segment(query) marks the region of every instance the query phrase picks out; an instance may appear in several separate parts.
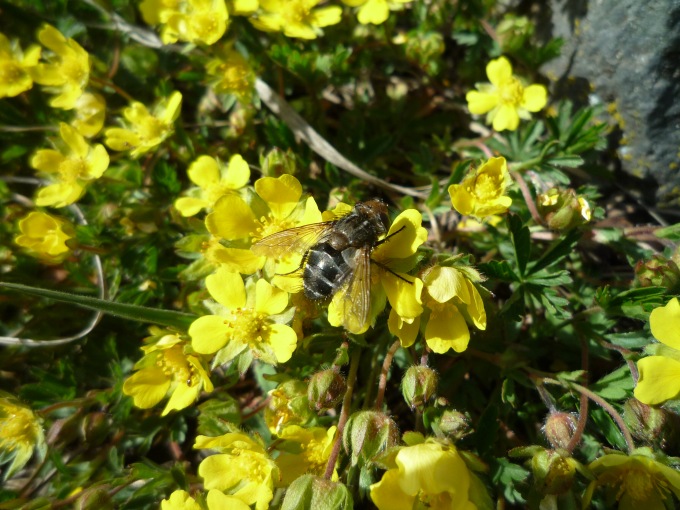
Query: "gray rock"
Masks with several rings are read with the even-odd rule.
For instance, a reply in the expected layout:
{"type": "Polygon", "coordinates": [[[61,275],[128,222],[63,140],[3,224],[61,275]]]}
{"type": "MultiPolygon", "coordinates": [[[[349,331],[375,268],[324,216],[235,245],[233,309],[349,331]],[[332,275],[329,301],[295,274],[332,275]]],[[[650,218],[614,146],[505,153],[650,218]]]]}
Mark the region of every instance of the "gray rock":
{"type": "Polygon", "coordinates": [[[590,100],[605,104],[611,120],[619,125],[623,134],[618,152],[624,169],[637,177],[653,179],[660,185],[656,195],[660,205],[680,205],[680,0],[549,0],[551,10],[549,24],[543,25],[553,37],[562,37],[566,41],[561,57],[547,64],[543,70],[551,78],[560,78],[563,86],[575,83],[574,79],[582,78],[591,83],[590,100]]]}

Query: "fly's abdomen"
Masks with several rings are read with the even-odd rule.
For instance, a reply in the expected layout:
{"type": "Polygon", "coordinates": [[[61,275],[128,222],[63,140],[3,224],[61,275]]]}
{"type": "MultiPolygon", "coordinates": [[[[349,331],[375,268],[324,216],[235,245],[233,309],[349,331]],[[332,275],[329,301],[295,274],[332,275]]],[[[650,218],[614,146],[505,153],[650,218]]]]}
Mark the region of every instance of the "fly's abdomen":
{"type": "Polygon", "coordinates": [[[309,252],[303,274],[304,290],[305,294],[309,299],[318,300],[325,299],[331,296],[342,284],[349,271],[349,267],[342,256],[342,252],[335,249],[327,243],[320,243],[312,248],[309,252]]]}

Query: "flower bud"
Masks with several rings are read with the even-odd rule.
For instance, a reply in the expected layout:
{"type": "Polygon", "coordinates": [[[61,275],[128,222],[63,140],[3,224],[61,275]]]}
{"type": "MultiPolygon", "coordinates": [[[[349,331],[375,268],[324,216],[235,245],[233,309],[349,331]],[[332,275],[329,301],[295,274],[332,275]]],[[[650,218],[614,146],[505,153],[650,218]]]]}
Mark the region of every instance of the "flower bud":
{"type": "Polygon", "coordinates": [[[290,149],[285,152],[278,148],[273,148],[260,162],[263,176],[278,177],[284,174],[288,174],[295,175],[297,167],[295,157],[295,156],[290,149]]]}
{"type": "Polygon", "coordinates": [[[405,41],[405,51],[407,58],[418,63],[427,73],[435,73],[439,66],[439,58],[443,53],[445,49],[445,45],[443,36],[436,32],[431,31],[427,32],[417,30],[413,30],[409,32],[405,41]]]}
{"type": "Polygon", "coordinates": [[[553,412],[547,417],[543,430],[548,441],[554,449],[566,449],[572,438],[576,425],[576,420],[573,415],[563,412],[553,412]]]}
{"type": "Polygon", "coordinates": [[[83,439],[87,444],[94,445],[101,444],[108,435],[111,429],[110,426],[110,420],[107,414],[102,412],[94,412],[86,415],[81,424],[81,435],[83,439]]]}
{"type": "Polygon", "coordinates": [[[561,231],[565,231],[584,224],[591,220],[592,212],[589,204],[585,198],[579,197],[573,189],[561,190],[553,188],[538,196],[537,204],[539,212],[551,229],[561,231]]]}
{"type": "Polygon", "coordinates": [[[84,490],[79,494],[74,506],[75,510],[112,510],[114,507],[106,487],[96,487],[94,488],[89,488],[84,490]]]}
{"type": "Polygon", "coordinates": [[[531,465],[538,489],[541,493],[558,495],[568,491],[572,486],[577,462],[565,453],[552,450],[541,450],[532,457],[531,465]]]}
{"type": "Polygon", "coordinates": [[[625,402],[623,417],[626,424],[634,437],[649,444],[658,446],[663,449],[673,449],[679,438],[678,430],[680,430],[680,417],[662,408],[657,408],[649,406],[634,398],[625,402]]]}
{"type": "Polygon", "coordinates": [[[436,372],[431,368],[424,366],[411,366],[403,377],[401,387],[403,396],[408,405],[412,408],[417,408],[421,409],[433,395],[437,389],[438,378],[436,372]]]}
{"type": "Polygon", "coordinates": [[[310,509],[321,510],[351,510],[353,507],[353,501],[350,491],[342,484],[307,474],[296,479],[288,488],[282,505],[281,510],[306,510],[310,509]]]}
{"type": "Polygon", "coordinates": [[[307,393],[310,407],[319,412],[334,408],[341,401],[346,389],[346,381],[342,375],[331,369],[327,369],[317,373],[312,376],[309,382],[307,393]]]}
{"type": "Polygon", "coordinates": [[[270,400],[264,414],[266,424],[272,433],[276,434],[288,425],[295,424],[301,424],[307,422],[313,415],[310,410],[307,395],[307,386],[303,381],[295,380],[288,380],[280,384],[273,390],[269,391],[270,400]]]}
{"type": "Polygon", "coordinates": [[[672,260],[667,258],[660,254],[655,254],[647,261],[639,260],[635,267],[635,274],[637,282],[640,287],[647,287],[654,286],[665,287],[670,293],[675,293],[679,290],[680,278],[680,270],[677,264],[672,260]]]}
{"type": "Polygon", "coordinates": [[[360,460],[362,465],[367,463],[389,448],[397,445],[399,440],[399,431],[396,423],[384,413],[376,411],[360,411],[350,416],[343,433],[343,443],[346,451],[351,453],[352,465],[356,465],[360,460]]]}
{"type": "Polygon", "coordinates": [[[464,414],[455,410],[446,410],[441,416],[438,421],[438,426],[442,433],[454,440],[459,440],[471,433],[471,430],[468,417],[464,414]]]}

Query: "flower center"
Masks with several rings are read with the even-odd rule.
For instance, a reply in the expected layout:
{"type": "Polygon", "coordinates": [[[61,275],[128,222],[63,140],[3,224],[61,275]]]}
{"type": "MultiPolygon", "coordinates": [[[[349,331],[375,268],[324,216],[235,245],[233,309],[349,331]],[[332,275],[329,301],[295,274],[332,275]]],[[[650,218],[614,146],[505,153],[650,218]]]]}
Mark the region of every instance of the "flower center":
{"type": "Polygon", "coordinates": [[[167,128],[165,124],[158,119],[152,116],[147,116],[139,125],[137,131],[138,134],[143,141],[143,143],[152,144],[157,144],[162,137],[167,128]]]}
{"type": "Polygon", "coordinates": [[[498,197],[500,193],[502,193],[501,187],[497,180],[492,176],[486,173],[482,173],[475,178],[474,183],[474,189],[467,190],[481,201],[487,201],[492,200],[498,197]]]}
{"type": "Polygon", "coordinates": [[[499,89],[501,100],[503,103],[517,106],[521,104],[524,91],[523,87],[517,78],[512,77],[500,85],[499,89]]]}
{"type": "Polygon", "coordinates": [[[0,65],[0,83],[6,84],[10,84],[15,83],[20,81],[24,78],[26,74],[22,67],[16,62],[11,60],[7,60],[0,65]]]}
{"type": "Polygon", "coordinates": [[[20,443],[35,442],[34,419],[33,413],[29,410],[13,406],[7,409],[8,413],[6,417],[0,420],[0,448],[10,450],[10,451],[22,446],[20,443]]]}
{"type": "Polygon", "coordinates": [[[237,340],[246,343],[253,348],[257,347],[267,339],[269,334],[269,326],[267,322],[265,314],[258,313],[251,309],[246,309],[238,308],[232,312],[233,318],[229,321],[233,331],[233,337],[237,340]]]}
{"type": "Polygon", "coordinates": [[[67,83],[80,85],[87,80],[87,73],[85,68],[80,60],[75,54],[72,54],[62,59],[61,67],[61,71],[66,78],[67,83]]]}
{"type": "Polygon", "coordinates": [[[61,181],[68,183],[74,183],[77,179],[87,175],[87,167],[84,161],[80,158],[69,158],[64,160],[63,160],[59,167],[58,173],[61,181]]]}
{"type": "Polygon", "coordinates": [[[634,500],[639,501],[643,501],[650,497],[650,495],[655,489],[655,485],[654,480],[650,473],[645,470],[634,469],[626,471],[625,477],[619,492],[619,497],[625,492],[634,500]]]}
{"type": "Polygon", "coordinates": [[[305,24],[310,14],[310,8],[305,6],[303,1],[298,0],[294,2],[290,2],[283,11],[281,15],[286,24],[296,25],[305,24]]]}
{"type": "Polygon", "coordinates": [[[192,386],[198,382],[195,376],[193,366],[189,363],[181,345],[176,345],[158,353],[156,364],[169,379],[179,382],[183,382],[190,386],[192,386]]]}
{"type": "Polygon", "coordinates": [[[286,220],[281,220],[277,219],[271,214],[260,217],[259,224],[255,231],[256,232],[250,234],[254,242],[278,232],[289,229],[295,226],[293,222],[286,220]]]}

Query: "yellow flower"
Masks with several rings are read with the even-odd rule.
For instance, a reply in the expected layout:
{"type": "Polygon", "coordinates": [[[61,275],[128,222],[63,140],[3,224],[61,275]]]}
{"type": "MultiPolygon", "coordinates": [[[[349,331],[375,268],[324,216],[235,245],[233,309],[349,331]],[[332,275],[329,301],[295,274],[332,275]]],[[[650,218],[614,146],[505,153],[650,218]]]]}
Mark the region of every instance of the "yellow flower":
{"type": "Polygon", "coordinates": [[[276,465],[269,457],[263,447],[248,436],[241,433],[228,433],[222,436],[216,437],[197,436],[194,448],[216,450],[220,453],[208,457],[201,462],[198,469],[198,473],[204,480],[204,489],[221,491],[237,498],[247,505],[255,504],[256,510],[266,510],[273,497],[274,482],[278,481],[279,475],[276,465]]]}
{"type": "Polygon", "coordinates": [[[395,458],[396,467],[385,472],[380,482],[370,486],[370,497],[379,510],[410,510],[421,506],[438,510],[472,510],[477,507],[469,500],[469,492],[471,484],[471,477],[467,467],[454,446],[446,446],[432,441],[401,448],[395,458]]]}
{"type": "Polygon", "coordinates": [[[82,135],[88,138],[95,137],[101,130],[104,123],[106,111],[106,103],[104,97],[99,94],[89,93],[85,92],[77,101],[75,105],[76,116],[72,123],[73,127],[82,135]]]}
{"type": "Polygon", "coordinates": [[[403,347],[410,347],[415,341],[421,325],[421,320],[425,321],[424,338],[429,348],[434,352],[442,354],[453,348],[457,353],[466,350],[470,337],[467,321],[471,322],[480,330],[486,330],[486,315],[482,299],[472,280],[480,281],[481,277],[473,268],[458,269],[453,267],[435,266],[425,271],[422,276],[426,291],[423,297],[424,304],[429,311],[426,319],[417,318],[410,324],[405,322],[392,312],[387,322],[390,332],[399,338],[403,347]]]}
{"type": "Polygon", "coordinates": [[[57,263],[61,261],[70,253],[70,249],[66,242],[75,236],[75,232],[71,224],[48,214],[33,211],[19,221],[18,225],[21,233],[15,239],[16,244],[27,249],[29,253],[47,262],[57,263]]]}
{"type": "Polygon", "coordinates": [[[640,375],[634,394],[638,400],[648,405],[654,405],[662,403],[668,400],[680,398],[680,301],[676,298],[672,298],[665,306],[654,309],[650,316],[651,333],[662,345],[658,355],[649,356],[642,359],[637,362],[640,375]]]}
{"type": "Polygon", "coordinates": [[[411,323],[423,312],[421,297],[423,281],[405,274],[415,266],[415,255],[418,247],[427,240],[427,230],[421,226],[422,215],[416,209],[408,209],[399,214],[391,226],[387,236],[395,234],[393,238],[378,246],[372,253],[371,258],[375,263],[371,263],[371,286],[370,295],[371,301],[369,318],[366,324],[361,324],[353,320],[352,315],[348,313],[348,307],[352,307],[352,299],[345,299],[345,293],[341,291],[335,294],[328,308],[328,320],[332,326],[343,326],[353,334],[362,334],[374,323],[376,317],[386,306],[388,300],[393,310],[404,322],[411,323]]]}
{"type": "Polygon", "coordinates": [[[109,156],[102,144],[88,145],[84,137],[73,128],[65,123],[60,123],[60,136],[64,144],[63,151],[45,149],[37,151],[31,160],[31,166],[36,169],[52,176],[56,182],[39,190],[36,197],[36,205],[41,206],[63,207],[77,201],[85,193],[85,187],[88,183],[101,177],[109,164],[109,156]]]}
{"type": "Polygon", "coordinates": [[[504,56],[491,61],[487,66],[486,73],[491,83],[475,84],[478,90],[467,92],[466,98],[470,112],[476,115],[487,113],[486,122],[493,125],[493,129],[497,131],[508,130],[516,130],[520,119],[527,120],[531,118],[530,112],[537,112],[544,108],[547,103],[547,89],[542,85],[534,84],[525,87],[512,73],[512,66],[504,56]]]}
{"type": "Polygon", "coordinates": [[[210,156],[201,156],[189,166],[188,173],[190,180],[198,186],[190,189],[187,197],[176,199],[175,206],[184,217],[196,215],[203,208],[211,209],[218,199],[241,188],[247,184],[250,178],[250,170],[247,163],[240,155],[236,154],[231,158],[227,167],[210,156]]]}
{"type": "Polygon", "coordinates": [[[471,170],[461,183],[449,186],[448,191],[454,208],[462,215],[469,215],[481,219],[488,216],[505,213],[512,203],[511,198],[505,195],[506,189],[511,182],[505,158],[500,157],[490,159],[475,171],[471,170]]]}
{"type": "Polygon", "coordinates": [[[21,403],[10,394],[0,391],[0,464],[5,464],[11,460],[11,464],[4,473],[5,480],[10,477],[27,463],[36,449],[41,459],[47,450],[43,431],[38,418],[31,409],[21,403]]]}
{"type": "MultiPolygon", "coordinates": [[[[239,262],[232,267],[238,265],[238,271],[244,274],[249,274],[263,267],[266,261],[265,257],[257,256],[248,249],[252,243],[274,233],[291,228],[321,221],[321,214],[313,198],[309,197],[306,201],[301,202],[302,188],[298,180],[290,174],[284,174],[277,178],[265,177],[257,180],[254,185],[257,196],[249,203],[239,196],[234,194],[226,195],[218,200],[212,213],[208,214],[205,221],[206,227],[211,234],[230,243],[231,247],[225,247],[221,254],[226,255],[239,262]]],[[[292,254],[284,260],[267,268],[266,274],[283,273],[294,270],[300,265],[301,255],[292,254]]]]}
{"type": "Polygon", "coordinates": [[[342,10],[340,6],[315,7],[322,0],[260,0],[260,6],[265,12],[250,20],[257,29],[270,32],[282,31],[288,37],[307,39],[313,39],[322,34],[321,28],[339,23],[342,15],[342,10]]]}
{"type": "Polygon", "coordinates": [[[620,453],[606,455],[594,461],[587,467],[597,477],[589,486],[584,496],[584,508],[588,506],[596,487],[604,485],[611,489],[619,502],[618,509],[623,510],[635,510],[643,508],[649,510],[660,510],[673,507],[673,494],[680,500],[680,472],[654,459],[652,451],[648,448],[640,448],[633,451],[630,456],[620,453]]]}
{"type": "Polygon", "coordinates": [[[274,364],[288,361],[297,346],[297,336],[291,327],[274,321],[288,306],[288,294],[284,291],[274,288],[267,282],[261,279],[254,283],[250,280],[247,287],[239,274],[220,268],[216,273],[206,278],[206,286],[211,296],[223,307],[219,315],[211,315],[200,317],[192,323],[189,329],[193,347],[198,353],[211,354],[225,348],[220,357],[221,362],[229,361],[245,350],[250,349],[253,355],[267,363],[274,364]]]}
{"type": "Polygon", "coordinates": [[[151,328],[153,335],[146,340],[154,343],[141,348],[146,353],[141,360],[135,364],[136,372],[125,381],[122,389],[125,394],[132,397],[136,406],[143,409],[152,408],[168,395],[170,397],[162,413],[163,417],[173,410],[181,410],[191,405],[203,390],[211,392],[213,387],[203,360],[192,352],[186,342],[176,334],[170,334],[159,328],[151,328]]]}
{"type": "Polygon", "coordinates": [[[33,71],[33,78],[35,82],[48,87],[48,91],[59,94],[49,102],[52,107],[64,109],[72,109],[84,91],[89,79],[90,65],[89,55],[77,42],[70,38],[66,38],[56,29],[49,25],[44,25],[38,33],[38,38],[43,45],[52,52],[46,56],[47,63],[39,63],[33,71]]]}
{"type": "Polygon", "coordinates": [[[327,462],[333,447],[337,427],[333,426],[328,429],[321,427],[304,428],[297,425],[291,425],[284,428],[277,437],[284,442],[277,447],[281,452],[275,460],[281,474],[281,486],[288,486],[299,477],[307,473],[319,476],[324,474],[327,462]]]}
{"type": "Polygon", "coordinates": [[[381,24],[388,19],[390,10],[395,10],[401,6],[401,4],[409,3],[414,0],[342,0],[343,3],[351,7],[359,7],[357,16],[358,20],[361,24],[367,24],[371,23],[377,25],[381,24]]]}
{"type": "Polygon", "coordinates": [[[33,45],[23,52],[17,41],[10,42],[4,34],[0,33],[0,98],[7,97],[14,97],[32,88],[33,84],[31,73],[39,61],[41,50],[39,46],[33,45]]]}
{"type": "Polygon", "coordinates": [[[151,114],[143,103],[135,102],[131,103],[123,112],[124,121],[122,122],[125,128],[109,128],[105,130],[104,135],[106,137],[105,144],[113,150],[122,151],[131,150],[130,156],[135,158],[156,147],[174,132],[174,122],[179,115],[182,99],[181,93],[175,91],[169,97],[159,101],[151,114]]]}
{"type": "Polygon", "coordinates": [[[161,39],[164,44],[174,43],[179,40],[194,43],[213,44],[219,40],[225,32],[228,24],[229,18],[225,0],[144,0],[140,5],[140,11],[145,22],[151,25],[162,25],[161,32],[161,39]]]}
{"type": "Polygon", "coordinates": [[[228,7],[229,11],[232,15],[249,15],[255,12],[259,7],[259,0],[227,0],[228,7]]]}
{"type": "Polygon", "coordinates": [[[214,57],[205,64],[209,85],[213,88],[216,93],[227,93],[232,94],[237,97],[240,101],[245,102],[249,100],[254,87],[255,75],[248,62],[239,52],[234,50],[228,46],[224,46],[217,51],[214,57]]]}

